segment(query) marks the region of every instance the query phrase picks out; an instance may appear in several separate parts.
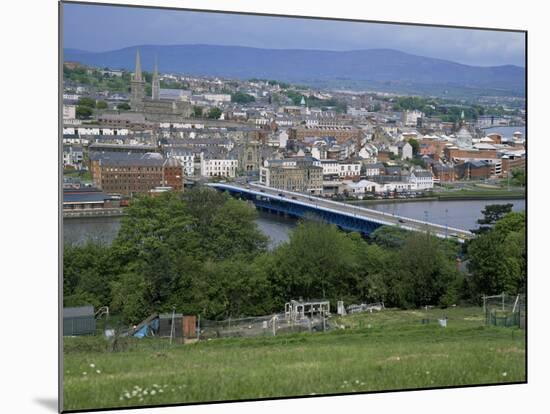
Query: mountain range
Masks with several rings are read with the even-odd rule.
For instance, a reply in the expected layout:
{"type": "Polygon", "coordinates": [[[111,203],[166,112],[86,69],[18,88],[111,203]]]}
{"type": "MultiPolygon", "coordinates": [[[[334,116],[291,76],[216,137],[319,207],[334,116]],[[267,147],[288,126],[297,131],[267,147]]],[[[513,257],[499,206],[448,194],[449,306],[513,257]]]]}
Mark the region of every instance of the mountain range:
{"type": "Polygon", "coordinates": [[[525,91],[525,68],[512,65],[486,67],[465,65],[447,60],[419,56],[390,49],[375,49],[343,51],[284,49],[267,49],[237,46],[196,45],[143,45],[102,52],[91,52],[75,49],[64,49],[64,61],[74,61],[93,66],[134,70],[136,49],[139,47],[143,69],[151,72],[156,57],[161,72],[243,79],[258,78],[317,86],[321,85],[357,89],[368,87],[382,89],[435,90],[460,89],[515,96],[523,96],[525,91]]]}

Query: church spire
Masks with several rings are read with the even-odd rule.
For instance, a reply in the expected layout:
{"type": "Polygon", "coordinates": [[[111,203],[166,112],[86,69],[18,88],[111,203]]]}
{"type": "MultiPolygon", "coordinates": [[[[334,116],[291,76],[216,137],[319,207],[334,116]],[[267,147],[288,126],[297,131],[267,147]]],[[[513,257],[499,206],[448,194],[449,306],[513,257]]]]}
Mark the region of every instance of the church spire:
{"type": "Polygon", "coordinates": [[[139,49],[137,49],[136,54],[136,60],[135,71],[130,83],[131,88],[130,101],[130,105],[133,111],[138,111],[143,107],[143,101],[145,94],[145,81],[142,75],[141,65],[139,49]]]}
{"type": "Polygon", "coordinates": [[[155,100],[159,100],[160,98],[160,85],[158,71],[158,67],[157,58],[155,55],[155,60],[154,69],[152,77],[152,99],[155,100]]]}
{"type": "Polygon", "coordinates": [[[139,49],[137,49],[136,52],[135,71],[134,76],[134,80],[137,81],[141,81],[142,79],[142,74],[140,56],[139,49]]]}

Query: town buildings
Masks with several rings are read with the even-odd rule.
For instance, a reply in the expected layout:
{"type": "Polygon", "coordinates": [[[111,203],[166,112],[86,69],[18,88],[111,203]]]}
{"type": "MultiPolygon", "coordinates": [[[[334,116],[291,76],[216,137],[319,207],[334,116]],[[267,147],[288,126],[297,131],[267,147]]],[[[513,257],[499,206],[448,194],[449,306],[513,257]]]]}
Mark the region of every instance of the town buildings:
{"type": "Polygon", "coordinates": [[[183,191],[184,172],[182,164],[175,158],[163,158],[159,153],[144,153],[100,152],[92,154],[90,161],[93,185],[105,192],[126,195],[132,195],[140,193],[146,193],[158,187],[169,187],[175,191],[183,191]]]}
{"type": "MultiPolygon", "coordinates": [[[[167,187],[180,191],[186,185],[218,180],[256,181],[271,187],[330,197],[343,194],[353,197],[363,197],[374,194],[428,192],[438,185],[457,181],[507,178],[514,170],[526,167],[526,137],[519,133],[507,138],[496,132],[485,134],[474,121],[466,121],[463,115],[457,122],[443,121],[443,116],[429,116],[419,110],[395,111],[395,97],[376,94],[352,95],[276,84],[264,81],[250,81],[160,73],[156,60],[150,82],[146,82],[140,55],[137,50],[134,70],[129,85],[130,93],[98,91],[87,85],[71,85],[64,90],[63,162],[65,169],[90,170],[93,184],[107,194],[133,195],[167,187]],[[78,100],[82,97],[105,100],[110,104],[129,101],[131,110],[95,110],[91,119],[75,119],[78,100]],[[347,104],[347,110],[322,106],[325,98],[347,104]],[[232,102],[232,98],[236,92],[250,96],[247,103],[232,102]],[[318,107],[310,106],[311,96],[320,101],[318,107]],[[219,108],[215,117],[208,117],[212,108],[219,108]],[[193,106],[200,106],[201,111],[193,112],[193,106]],[[144,92],[150,88],[150,97],[144,92]]],[[[67,175],[66,187],[77,187],[81,184],[67,175]]],[[[102,68],[107,76],[120,77],[102,68]]]]}
{"type": "Polygon", "coordinates": [[[318,165],[318,161],[309,157],[299,157],[288,159],[266,161],[266,166],[260,168],[260,183],[270,187],[290,191],[301,192],[316,195],[321,195],[323,190],[323,168],[318,165]]]}

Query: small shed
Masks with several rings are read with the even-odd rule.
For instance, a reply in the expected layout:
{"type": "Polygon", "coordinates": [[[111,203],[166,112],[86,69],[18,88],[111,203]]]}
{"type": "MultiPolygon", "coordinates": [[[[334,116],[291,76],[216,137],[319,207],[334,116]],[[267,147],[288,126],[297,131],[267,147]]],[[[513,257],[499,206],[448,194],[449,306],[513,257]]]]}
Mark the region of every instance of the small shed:
{"type": "Polygon", "coordinates": [[[63,336],[95,335],[96,331],[96,322],[95,318],[94,307],[90,305],[91,306],[73,307],[67,307],[63,309],[63,336]]]}
{"type": "Polygon", "coordinates": [[[196,315],[184,315],[180,313],[172,314],[173,313],[159,314],[159,336],[164,337],[184,338],[188,339],[192,338],[196,338],[197,334],[196,321],[196,315]],[[172,329],[172,320],[175,326],[172,329]]]}

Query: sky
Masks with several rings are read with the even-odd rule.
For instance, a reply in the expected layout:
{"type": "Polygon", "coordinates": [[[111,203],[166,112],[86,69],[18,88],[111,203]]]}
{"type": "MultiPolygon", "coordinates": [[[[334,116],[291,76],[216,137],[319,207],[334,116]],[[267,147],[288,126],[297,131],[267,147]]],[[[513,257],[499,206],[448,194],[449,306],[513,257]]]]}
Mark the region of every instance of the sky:
{"type": "Polygon", "coordinates": [[[362,49],[387,48],[418,55],[448,60],[475,66],[525,65],[525,37],[524,33],[495,31],[353,22],[228,14],[140,8],[74,4],[64,4],[64,47],[96,52],[112,50],[139,45],[207,44],[214,45],[231,45],[264,48],[287,49],[356,50],[362,49]]]}

